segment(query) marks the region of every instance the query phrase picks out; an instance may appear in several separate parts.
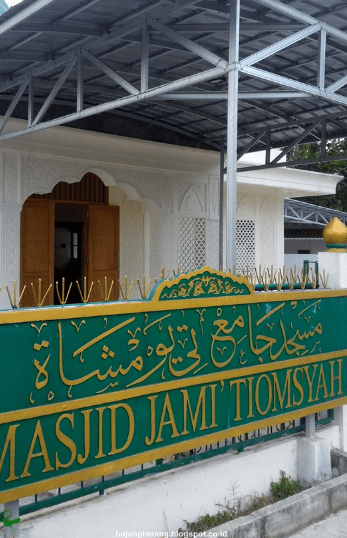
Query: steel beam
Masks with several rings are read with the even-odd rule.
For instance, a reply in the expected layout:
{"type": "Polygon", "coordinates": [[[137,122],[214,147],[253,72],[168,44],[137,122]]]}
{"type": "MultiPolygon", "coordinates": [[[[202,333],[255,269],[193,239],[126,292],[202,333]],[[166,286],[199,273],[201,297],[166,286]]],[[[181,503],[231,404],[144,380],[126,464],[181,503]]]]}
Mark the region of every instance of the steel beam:
{"type": "Polygon", "coordinates": [[[320,90],[324,90],[325,86],[325,72],[326,50],[326,31],[322,29],[319,34],[319,39],[318,43],[319,49],[318,60],[317,83],[317,85],[320,90]]]}
{"type": "Polygon", "coordinates": [[[221,137],[220,142],[220,167],[219,190],[219,269],[224,271],[223,262],[224,240],[224,184],[225,150],[225,141],[224,137],[221,137]]]}
{"type": "Polygon", "coordinates": [[[83,96],[84,98],[83,92],[84,88],[83,87],[83,58],[81,53],[79,50],[77,57],[77,89],[76,87],[77,93],[77,105],[76,109],[78,113],[79,112],[84,109],[83,108],[83,96]]]}
{"type": "Polygon", "coordinates": [[[240,67],[241,69],[245,67],[250,66],[276,53],[281,51],[286,48],[320,30],[321,26],[319,22],[313,25],[292,35],[287,38],[283,39],[272,45],[263,49],[252,55],[247,57],[240,61],[240,67]]]}
{"type": "Polygon", "coordinates": [[[315,18],[305,14],[289,6],[275,0],[255,0],[259,3],[266,6],[271,9],[273,9],[287,15],[292,18],[308,24],[314,24],[318,21],[315,18]]]}
{"type": "Polygon", "coordinates": [[[238,77],[239,45],[240,5],[240,0],[234,0],[230,5],[230,21],[229,44],[229,64],[230,70],[228,74],[227,133],[227,197],[226,220],[226,270],[236,268],[236,233],[237,211],[237,159],[238,99],[236,98],[238,94],[238,77]]]}
{"type": "Polygon", "coordinates": [[[122,87],[129,93],[132,95],[138,95],[140,92],[133,86],[107,66],[97,58],[93,56],[90,52],[82,49],[82,55],[88,60],[95,66],[101,70],[106,75],[112,80],[117,83],[122,87]]]}
{"type": "Polygon", "coordinates": [[[174,41],[180,44],[185,48],[204,59],[208,62],[216,66],[225,67],[227,66],[227,62],[217,55],[209,51],[203,47],[172,30],[167,27],[156,20],[150,17],[148,17],[147,21],[150,26],[161,32],[168,37],[174,41]]]}
{"type": "Polygon", "coordinates": [[[77,58],[75,55],[73,58],[71,58],[68,64],[63,71],[60,76],[54,87],[47,98],[45,102],[42,106],[39,112],[33,121],[32,126],[37,125],[42,118],[49,107],[52,103],[59,90],[60,90],[75,64],[76,64],[77,58]]]}
{"type": "Polygon", "coordinates": [[[8,120],[11,116],[13,112],[24,92],[27,86],[29,81],[29,77],[26,77],[26,80],[23,81],[10,105],[5,114],[0,122],[0,133],[2,132],[8,120]]]}
{"type": "Polygon", "coordinates": [[[147,19],[144,19],[142,27],[142,32],[141,55],[141,93],[146,92],[148,89],[149,60],[149,27],[147,23],[147,19]]]}
{"type": "Polygon", "coordinates": [[[0,35],[2,35],[7,31],[19,24],[24,20],[29,17],[36,13],[43,8],[55,1],[56,0],[38,0],[34,2],[27,7],[21,10],[21,11],[1,24],[0,22],[0,35]]]}

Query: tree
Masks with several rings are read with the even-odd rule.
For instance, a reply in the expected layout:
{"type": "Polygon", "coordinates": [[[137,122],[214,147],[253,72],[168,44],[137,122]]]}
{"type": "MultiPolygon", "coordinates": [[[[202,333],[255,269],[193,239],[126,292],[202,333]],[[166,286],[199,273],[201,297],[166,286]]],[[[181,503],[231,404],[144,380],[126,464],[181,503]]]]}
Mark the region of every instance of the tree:
{"type": "MultiPolygon", "coordinates": [[[[343,179],[338,183],[335,195],[326,195],[300,198],[300,200],[318,205],[335,209],[341,211],[347,212],[347,160],[336,160],[338,161],[325,162],[295,167],[300,169],[320,172],[324,173],[342,175],[343,179]]],[[[321,142],[311,143],[295,146],[287,155],[287,160],[312,159],[321,156],[321,142]]],[[[330,156],[347,154],[347,139],[336,139],[328,142],[326,146],[326,154],[330,156]]]]}

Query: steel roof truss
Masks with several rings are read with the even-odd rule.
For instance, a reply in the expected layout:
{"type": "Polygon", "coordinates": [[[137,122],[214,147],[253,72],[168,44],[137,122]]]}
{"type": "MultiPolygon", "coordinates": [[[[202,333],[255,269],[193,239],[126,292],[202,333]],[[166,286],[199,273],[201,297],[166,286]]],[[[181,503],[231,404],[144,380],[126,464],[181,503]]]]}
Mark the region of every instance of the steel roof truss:
{"type": "Polygon", "coordinates": [[[298,42],[316,32],[320,31],[321,27],[321,23],[317,22],[315,24],[308,27],[268,47],[252,55],[247,57],[239,62],[241,68],[253,65],[266,58],[281,51],[286,48],[298,42]]]}
{"type": "Polygon", "coordinates": [[[51,91],[45,102],[42,106],[40,110],[35,118],[32,123],[32,127],[33,126],[37,125],[42,118],[49,107],[52,103],[55,97],[63,85],[66,79],[72,70],[75,65],[77,60],[77,56],[72,57],[69,62],[61,74],[58,80],[51,91]]]}
{"type": "Polygon", "coordinates": [[[7,110],[0,123],[0,133],[2,132],[8,120],[11,116],[14,110],[28,85],[29,79],[27,76],[23,81],[16,94],[9,106],[7,110]]]}
{"type": "Polygon", "coordinates": [[[209,51],[203,47],[172,30],[158,21],[148,16],[147,20],[149,25],[162,33],[174,41],[180,44],[185,48],[204,59],[208,62],[216,66],[225,67],[228,65],[227,62],[217,55],[209,51]]]}
{"type": "Polygon", "coordinates": [[[132,95],[137,95],[141,92],[129,83],[122,77],[116,73],[97,58],[90,53],[89,51],[81,49],[81,54],[95,66],[97,67],[103,72],[112,80],[117,83],[122,87],[129,93],[132,95]]]}
{"type": "Polygon", "coordinates": [[[255,144],[262,138],[265,133],[267,133],[267,129],[263,129],[263,130],[259,132],[257,136],[253,137],[252,139],[246,147],[238,153],[237,159],[240,160],[254,145],[255,144]]]}

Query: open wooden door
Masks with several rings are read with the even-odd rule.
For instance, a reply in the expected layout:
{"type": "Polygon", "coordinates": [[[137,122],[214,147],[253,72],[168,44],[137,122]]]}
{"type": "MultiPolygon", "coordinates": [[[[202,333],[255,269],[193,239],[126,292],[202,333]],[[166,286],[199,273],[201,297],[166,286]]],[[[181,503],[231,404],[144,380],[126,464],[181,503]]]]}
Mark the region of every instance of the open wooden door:
{"type": "MultiPolygon", "coordinates": [[[[21,288],[26,284],[26,289],[20,306],[35,306],[35,302],[34,295],[31,288],[31,282],[35,287],[36,293],[38,296],[38,282],[41,277],[42,296],[53,282],[54,276],[54,228],[55,224],[54,211],[54,203],[50,201],[43,201],[27,200],[24,204],[22,211],[21,224],[21,288]]],[[[53,304],[53,287],[52,287],[44,302],[45,305],[53,304]]]]}
{"type": "Polygon", "coordinates": [[[91,205],[89,207],[88,232],[88,258],[87,262],[88,270],[88,284],[94,283],[91,298],[92,301],[99,301],[104,299],[101,295],[99,282],[100,280],[103,291],[105,286],[105,277],[107,277],[108,290],[114,280],[112,291],[108,300],[117,300],[119,292],[118,287],[119,271],[118,266],[119,244],[119,206],[91,205]]]}

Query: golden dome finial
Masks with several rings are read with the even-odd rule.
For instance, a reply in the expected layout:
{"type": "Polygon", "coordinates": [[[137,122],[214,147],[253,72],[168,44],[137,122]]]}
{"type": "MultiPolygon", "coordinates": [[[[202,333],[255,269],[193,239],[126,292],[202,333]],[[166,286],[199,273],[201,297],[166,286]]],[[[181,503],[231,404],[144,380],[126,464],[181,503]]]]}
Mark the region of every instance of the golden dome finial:
{"type": "Polygon", "coordinates": [[[323,230],[323,237],[326,243],[327,247],[327,251],[332,252],[347,252],[346,248],[347,238],[347,226],[336,217],[334,217],[323,230]]]}

